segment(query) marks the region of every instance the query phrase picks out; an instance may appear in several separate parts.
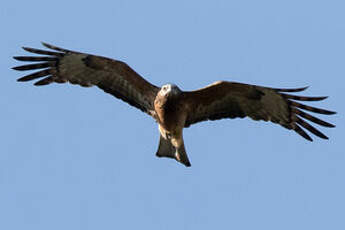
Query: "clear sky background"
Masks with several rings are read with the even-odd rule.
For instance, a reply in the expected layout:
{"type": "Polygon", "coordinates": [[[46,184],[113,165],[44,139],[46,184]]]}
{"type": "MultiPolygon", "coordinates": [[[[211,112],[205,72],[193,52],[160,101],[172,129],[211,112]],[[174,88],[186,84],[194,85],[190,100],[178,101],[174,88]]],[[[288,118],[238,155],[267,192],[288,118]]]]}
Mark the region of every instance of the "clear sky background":
{"type": "Polygon", "coordinates": [[[255,0],[233,1],[187,1],[183,0],[165,1],[66,1],[5,1],[1,3],[0,13],[1,33],[0,40],[1,52],[0,73],[1,77],[0,118],[0,229],[32,229],[39,230],[84,229],[273,229],[289,230],[294,229],[345,229],[345,163],[344,140],[345,26],[344,1],[311,1],[299,0],[281,1],[255,0]],[[227,80],[274,87],[291,87],[312,86],[303,94],[318,96],[327,95],[331,97],[325,101],[311,103],[320,107],[338,111],[337,115],[320,117],[337,125],[336,129],[320,128],[331,139],[327,141],[316,138],[310,143],[293,132],[271,123],[255,122],[249,119],[225,120],[201,123],[184,130],[184,136],[192,167],[186,168],[172,160],[155,158],[159,135],[156,124],[149,116],[96,88],[83,88],[66,84],[36,88],[30,83],[15,82],[23,73],[9,69],[18,64],[11,56],[26,54],[20,46],[41,47],[40,40],[74,50],[106,56],[125,61],[140,74],[158,86],[171,81],[184,90],[193,90],[218,80],[227,80]]]}

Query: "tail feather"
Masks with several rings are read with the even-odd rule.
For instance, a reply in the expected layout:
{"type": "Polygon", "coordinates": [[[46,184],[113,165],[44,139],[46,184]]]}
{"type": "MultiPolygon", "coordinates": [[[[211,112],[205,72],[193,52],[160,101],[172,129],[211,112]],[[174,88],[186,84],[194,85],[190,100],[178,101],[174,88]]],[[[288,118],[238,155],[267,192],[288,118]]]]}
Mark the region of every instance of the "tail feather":
{"type": "Polygon", "coordinates": [[[171,144],[170,140],[166,139],[161,135],[160,136],[159,146],[156,155],[158,157],[165,157],[172,158],[179,162],[183,164],[187,167],[190,167],[191,165],[186,152],[184,145],[180,146],[181,147],[176,148],[171,144]]]}

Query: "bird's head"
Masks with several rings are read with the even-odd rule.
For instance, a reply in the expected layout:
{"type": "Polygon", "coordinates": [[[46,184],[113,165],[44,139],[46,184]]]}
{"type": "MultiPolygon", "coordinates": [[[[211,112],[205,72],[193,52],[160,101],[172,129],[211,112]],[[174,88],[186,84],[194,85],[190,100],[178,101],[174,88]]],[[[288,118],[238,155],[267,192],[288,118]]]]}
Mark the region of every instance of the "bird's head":
{"type": "Polygon", "coordinates": [[[168,97],[173,97],[178,95],[182,92],[181,91],[175,84],[166,84],[162,86],[159,93],[163,96],[168,97]]]}

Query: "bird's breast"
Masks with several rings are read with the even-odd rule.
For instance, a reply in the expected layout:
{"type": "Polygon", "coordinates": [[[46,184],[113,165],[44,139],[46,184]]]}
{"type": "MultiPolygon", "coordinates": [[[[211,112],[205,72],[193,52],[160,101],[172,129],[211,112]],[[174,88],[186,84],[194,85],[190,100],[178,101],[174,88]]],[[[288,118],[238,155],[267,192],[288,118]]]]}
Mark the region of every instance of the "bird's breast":
{"type": "Polygon", "coordinates": [[[166,100],[156,100],[155,103],[155,111],[157,115],[159,124],[166,130],[170,132],[173,132],[178,129],[185,126],[184,125],[186,115],[183,109],[183,107],[179,100],[170,100],[164,99],[166,100]]]}

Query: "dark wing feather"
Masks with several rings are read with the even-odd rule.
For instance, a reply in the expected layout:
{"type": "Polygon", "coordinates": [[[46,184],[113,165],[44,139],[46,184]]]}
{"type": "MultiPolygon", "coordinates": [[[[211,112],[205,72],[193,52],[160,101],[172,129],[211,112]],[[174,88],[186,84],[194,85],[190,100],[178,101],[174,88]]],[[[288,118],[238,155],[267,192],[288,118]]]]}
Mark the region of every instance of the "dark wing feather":
{"type": "Polygon", "coordinates": [[[304,105],[291,100],[308,101],[318,101],[323,100],[328,97],[308,97],[285,94],[285,92],[297,92],[305,90],[307,87],[303,88],[289,89],[280,89],[263,87],[245,84],[229,82],[217,82],[200,90],[188,92],[184,92],[184,100],[188,110],[188,114],[185,125],[187,127],[198,122],[208,120],[213,120],[225,118],[234,118],[238,117],[242,118],[247,116],[255,120],[271,121],[279,124],[288,129],[292,129],[300,135],[308,140],[312,141],[311,137],[300,127],[302,127],[319,137],[324,139],[328,139],[325,135],[301,118],[303,118],[322,126],[329,127],[335,127],[334,125],[323,121],[299,109],[308,110],[317,113],[330,115],[335,113],[335,112],[304,105]]]}
{"type": "Polygon", "coordinates": [[[13,69],[23,71],[44,69],[25,76],[18,79],[18,81],[29,81],[45,77],[35,83],[36,86],[46,85],[54,82],[59,83],[69,82],[73,84],[78,84],[85,87],[95,85],[107,92],[117,97],[151,115],[153,110],[153,101],[159,89],[145,80],[125,63],[120,61],[98,56],[77,52],[57,47],[45,43],[41,43],[46,47],[55,51],[50,51],[24,47],[22,48],[31,53],[45,56],[15,56],[14,59],[27,62],[35,62],[37,63],[14,67],[13,69]]]}

